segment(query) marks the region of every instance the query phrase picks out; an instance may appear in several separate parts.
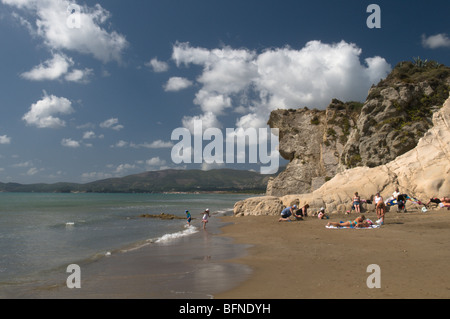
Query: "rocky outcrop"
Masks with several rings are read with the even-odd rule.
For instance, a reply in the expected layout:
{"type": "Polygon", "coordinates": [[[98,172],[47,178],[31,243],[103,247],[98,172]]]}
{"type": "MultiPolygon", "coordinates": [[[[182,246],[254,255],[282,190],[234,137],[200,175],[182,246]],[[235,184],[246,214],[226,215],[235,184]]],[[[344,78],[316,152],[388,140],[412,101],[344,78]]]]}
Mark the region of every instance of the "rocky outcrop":
{"type": "Polygon", "coordinates": [[[356,190],[362,198],[369,198],[378,192],[385,198],[390,197],[397,186],[401,191],[424,201],[434,196],[441,197],[450,195],[450,96],[441,109],[433,114],[431,128],[426,132],[413,149],[385,164],[374,167],[363,166],[345,170],[339,173],[315,191],[305,194],[295,194],[278,197],[268,196],[248,199],[244,201],[236,203],[234,211],[236,216],[258,214],[278,215],[283,207],[296,203],[304,204],[308,202],[313,210],[325,207],[328,213],[344,212],[351,207],[351,198],[356,190]],[[274,202],[278,205],[268,205],[274,202]],[[278,203],[282,202],[282,208],[278,203]]]}
{"type": "Polygon", "coordinates": [[[279,148],[281,156],[290,161],[285,170],[268,182],[267,195],[281,196],[285,194],[308,193],[318,188],[335,175],[338,171],[341,156],[348,138],[354,129],[362,104],[357,102],[351,102],[343,103],[335,98],[325,110],[310,110],[306,108],[295,110],[276,110],[271,113],[268,123],[270,127],[279,129],[279,148]]]}
{"type": "Polygon", "coordinates": [[[371,88],[364,104],[353,102],[344,103],[334,99],[325,111],[303,109],[295,110],[277,110],[272,112],[268,122],[269,126],[280,130],[280,142],[279,147],[281,156],[290,161],[285,171],[269,181],[266,194],[273,196],[307,193],[313,192],[338,173],[354,167],[374,167],[386,164],[415,147],[420,138],[432,127],[432,115],[439,110],[449,93],[450,83],[450,68],[433,62],[420,63],[402,62],[397,65],[387,78],[371,88]]]}

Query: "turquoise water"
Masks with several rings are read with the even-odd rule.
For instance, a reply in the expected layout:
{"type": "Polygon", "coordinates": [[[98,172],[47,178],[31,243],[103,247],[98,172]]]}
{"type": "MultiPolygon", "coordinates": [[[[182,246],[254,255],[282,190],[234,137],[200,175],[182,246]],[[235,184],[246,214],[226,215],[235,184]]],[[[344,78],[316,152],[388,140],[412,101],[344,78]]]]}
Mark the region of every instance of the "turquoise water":
{"type": "Polygon", "coordinates": [[[200,230],[200,213],[207,208],[215,214],[221,214],[232,209],[235,202],[249,196],[244,195],[206,194],[102,194],[90,193],[68,194],[14,193],[0,193],[0,288],[30,283],[38,282],[54,271],[64,269],[70,264],[81,264],[95,260],[116,252],[137,249],[142,246],[165,240],[169,243],[171,239],[192,234],[200,230]],[[158,214],[162,213],[179,215],[184,217],[186,208],[194,218],[192,227],[186,227],[185,219],[165,220],[138,217],[142,214],[158,214]]]}

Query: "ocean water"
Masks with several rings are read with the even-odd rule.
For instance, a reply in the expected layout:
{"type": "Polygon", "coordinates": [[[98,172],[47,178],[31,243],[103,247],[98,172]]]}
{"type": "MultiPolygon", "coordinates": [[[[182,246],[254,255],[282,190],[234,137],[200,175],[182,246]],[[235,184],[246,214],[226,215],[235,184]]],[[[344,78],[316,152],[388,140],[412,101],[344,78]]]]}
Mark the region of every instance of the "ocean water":
{"type": "Polygon", "coordinates": [[[235,202],[249,196],[243,195],[213,194],[108,194],[86,193],[71,194],[37,193],[0,193],[0,297],[15,296],[8,294],[17,288],[49,281],[54,273],[63,273],[68,265],[73,264],[85,265],[119,253],[138,250],[150,245],[163,244],[167,246],[181,238],[185,240],[201,231],[200,221],[202,212],[208,207],[215,216],[231,211],[235,202]],[[192,226],[188,227],[185,219],[166,220],[140,217],[141,214],[172,214],[185,217],[185,210],[189,210],[193,218],[192,226]]]}

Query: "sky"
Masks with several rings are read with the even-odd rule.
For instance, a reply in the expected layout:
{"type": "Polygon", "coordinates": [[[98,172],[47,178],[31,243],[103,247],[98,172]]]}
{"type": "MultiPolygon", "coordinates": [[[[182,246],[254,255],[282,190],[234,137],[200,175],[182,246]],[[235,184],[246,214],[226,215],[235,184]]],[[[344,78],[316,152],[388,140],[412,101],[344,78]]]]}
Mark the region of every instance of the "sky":
{"type": "Polygon", "coordinates": [[[278,156],[273,142],[264,144],[267,123],[271,110],[299,108],[323,109],[334,99],[364,102],[369,88],[385,77],[397,63],[419,57],[450,66],[450,4],[449,0],[411,1],[318,0],[310,1],[288,0],[104,0],[90,1],[68,0],[0,0],[0,182],[37,183],[73,182],[80,183],[162,169],[200,169],[225,168],[261,170],[263,155],[250,148],[251,140],[244,153],[225,159],[228,149],[219,147],[227,138],[229,129],[233,132],[257,131],[259,149],[273,150],[271,155],[278,156]],[[210,128],[213,136],[202,135],[210,128]],[[193,160],[194,154],[200,154],[200,160],[193,160]],[[190,132],[192,136],[180,134],[176,132],[190,132]],[[256,163],[249,157],[256,154],[256,163]]]}

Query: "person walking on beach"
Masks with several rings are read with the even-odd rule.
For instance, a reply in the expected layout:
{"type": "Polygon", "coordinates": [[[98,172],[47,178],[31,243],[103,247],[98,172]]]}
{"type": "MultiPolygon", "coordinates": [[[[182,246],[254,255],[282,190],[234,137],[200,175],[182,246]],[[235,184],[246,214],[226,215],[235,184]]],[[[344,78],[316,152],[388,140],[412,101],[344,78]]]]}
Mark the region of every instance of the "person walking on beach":
{"type": "Polygon", "coordinates": [[[206,229],[206,223],[208,223],[208,219],[210,216],[209,210],[208,208],[201,214],[203,215],[202,220],[203,225],[203,229],[206,229]]]}
{"type": "Polygon", "coordinates": [[[188,227],[190,227],[191,217],[191,216],[188,210],[185,211],[187,220],[188,227]]]}

